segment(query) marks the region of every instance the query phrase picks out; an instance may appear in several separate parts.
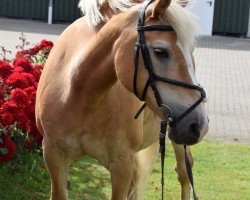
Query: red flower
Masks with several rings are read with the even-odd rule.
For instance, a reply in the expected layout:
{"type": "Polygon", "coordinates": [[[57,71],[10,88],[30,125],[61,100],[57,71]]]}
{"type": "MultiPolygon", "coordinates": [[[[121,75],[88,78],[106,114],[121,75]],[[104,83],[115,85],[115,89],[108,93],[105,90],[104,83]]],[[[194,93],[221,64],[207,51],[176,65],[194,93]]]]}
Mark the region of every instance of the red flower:
{"type": "Polygon", "coordinates": [[[4,79],[10,75],[12,73],[13,67],[9,64],[0,60],[0,77],[2,77],[4,79]]]}
{"type": "Polygon", "coordinates": [[[23,51],[18,51],[15,56],[17,58],[23,57],[23,51]]]}
{"type": "Polygon", "coordinates": [[[10,101],[6,101],[8,102],[5,102],[2,106],[0,110],[0,113],[12,113],[10,114],[14,113],[18,111],[18,107],[15,102],[10,101]]]}
{"type": "Polygon", "coordinates": [[[27,105],[29,98],[25,91],[21,89],[17,88],[13,90],[12,91],[10,95],[10,99],[18,105],[27,105]]]}
{"type": "Polygon", "coordinates": [[[27,50],[18,51],[16,54],[16,58],[22,58],[26,57],[28,58],[35,55],[41,50],[39,46],[37,45],[33,48],[31,48],[27,50]]]}
{"type": "Polygon", "coordinates": [[[35,101],[34,101],[30,103],[30,105],[25,108],[25,112],[26,116],[30,119],[34,119],[35,117],[35,101]]]}
{"type": "Polygon", "coordinates": [[[24,90],[28,96],[32,97],[33,99],[36,95],[36,87],[32,86],[30,87],[24,89],[24,90]]]}
{"type": "Polygon", "coordinates": [[[3,144],[0,143],[0,148],[6,148],[8,150],[7,154],[1,155],[0,153],[0,161],[6,163],[11,160],[11,159],[13,155],[16,150],[16,145],[13,141],[9,140],[9,136],[4,134],[2,135],[1,136],[3,140],[3,144]]]}
{"type": "Polygon", "coordinates": [[[25,111],[27,116],[28,116],[29,119],[34,119],[35,117],[35,108],[36,92],[36,88],[34,87],[27,87],[29,88],[25,88],[24,90],[28,97],[28,104],[29,102],[28,106],[27,106],[25,111]]]}
{"type": "Polygon", "coordinates": [[[15,102],[18,107],[19,107],[19,111],[15,114],[15,116],[17,123],[17,127],[22,130],[25,130],[30,117],[32,119],[35,117],[34,112],[34,106],[32,97],[29,97],[24,90],[18,88],[16,89],[15,89],[11,92],[10,97],[11,101],[15,102]],[[32,111],[32,115],[30,114],[32,111]]]}
{"type": "Polygon", "coordinates": [[[49,41],[44,39],[44,40],[41,41],[39,46],[41,49],[44,48],[50,48],[50,50],[53,46],[53,42],[49,41]]]}
{"type": "Polygon", "coordinates": [[[16,103],[10,101],[6,101],[8,102],[5,102],[2,106],[0,110],[0,122],[3,126],[7,126],[12,125],[15,121],[16,117],[15,116],[16,113],[18,113],[18,105],[17,107],[16,103]]]}
{"type": "Polygon", "coordinates": [[[25,73],[20,73],[16,72],[12,74],[11,74],[6,81],[6,83],[10,86],[14,88],[26,88],[30,86],[29,80],[26,78],[28,77],[23,74],[25,73]]]}
{"type": "Polygon", "coordinates": [[[14,60],[13,66],[15,67],[19,67],[23,68],[25,72],[31,72],[33,71],[33,67],[29,60],[27,59],[29,58],[24,57],[26,58],[18,58],[14,60]]]}
{"type": "MultiPolygon", "coordinates": [[[[0,86],[0,107],[5,101],[4,97],[5,93],[4,95],[5,89],[3,86],[0,86]]],[[[3,83],[2,82],[2,84],[3,84],[3,83]]]]}
{"type": "Polygon", "coordinates": [[[13,73],[24,73],[25,72],[23,68],[21,67],[15,67],[13,71],[13,73]]]}
{"type": "Polygon", "coordinates": [[[35,142],[31,141],[28,139],[26,139],[24,143],[24,147],[29,150],[33,149],[35,146],[35,142]]]}
{"type": "Polygon", "coordinates": [[[38,83],[37,83],[36,79],[33,74],[29,73],[23,73],[22,75],[28,80],[29,84],[29,86],[33,86],[37,87],[38,83]]]}
{"type": "Polygon", "coordinates": [[[16,119],[17,123],[17,128],[21,130],[26,130],[27,126],[29,120],[26,114],[24,113],[26,112],[21,111],[16,114],[17,121],[16,119]]]}
{"type": "Polygon", "coordinates": [[[44,51],[42,52],[46,55],[48,55],[50,52],[53,46],[53,42],[45,40],[42,40],[40,44],[39,43],[39,48],[44,51]]]}
{"type": "Polygon", "coordinates": [[[0,108],[2,104],[6,102],[6,99],[5,98],[9,96],[10,90],[10,88],[4,83],[0,81],[0,108]]]}
{"type": "Polygon", "coordinates": [[[39,46],[37,44],[35,47],[30,49],[29,52],[30,55],[35,55],[41,50],[39,46]]]}
{"type": "Polygon", "coordinates": [[[36,79],[37,83],[39,81],[43,68],[43,66],[42,65],[38,65],[34,67],[33,70],[33,74],[36,79]]]}
{"type": "Polygon", "coordinates": [[[14,124],[15,120],[15,116],[13,114],[9,113],[3,113],[5,114],[1,114],[0,118],[0,122],[2,125],[3,126],[9,126],[13,124],[14,124]]]}

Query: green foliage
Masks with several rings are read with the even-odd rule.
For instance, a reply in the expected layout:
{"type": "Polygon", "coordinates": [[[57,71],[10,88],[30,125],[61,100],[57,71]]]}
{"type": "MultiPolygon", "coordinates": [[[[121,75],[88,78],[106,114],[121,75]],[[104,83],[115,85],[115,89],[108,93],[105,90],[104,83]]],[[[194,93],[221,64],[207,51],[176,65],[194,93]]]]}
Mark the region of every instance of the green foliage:
{"type": "MultiPolygon", "coordinates": [[[[250,173],[249,169],[250,163],[250,146],[237,144],[229,144],[216,142],[204,141],[202,143],[194,146],[192,151],[195,159],[194,174],[196,192],[201,200],[248,200],[250,196],[250,173]]],[[[35,153],[27,153],[23,158],[23,162],[19,166],[10,164],[0,165],[0,186],[1,190],[0,195],[0,200],[28,200],[32,199],[37,200],[42,200],[49,199],[50,185],[49,176],[42,159],[41,154],[35,153]]],[[[110,186],[111,188],[109,172],[98,164],[94,159],[87,157],[83,160],[76,161],[72,164],[70,173],[71,187],[72,188],[69,192],[69,199],[76,200],[109,200],[111,195],[110,186]]],[[[172,148],[169,142],[167,145],[167,151],[165,175],[165,189],[166,199],[171,200],[180,199],[180,188],[174,168],[175,160],[172,148]]],[[[148,181],[145,200],[155,200],[160,199],[161,194],[160,175],[160,162],[159,158],[148,181]]]]}
{"type": "Polygon", "coordinates": [[[3,155],[8,154],[8,149],[6,148],[0,148],[0,153],[3,155]]]}
{"type": "Polygon", "coordinates": [[[45,65],[46,61],[48,57],[48,54],[44,53],[44,51],[39,51],[34,57],[34,64],[37,65],[45,65]]]}

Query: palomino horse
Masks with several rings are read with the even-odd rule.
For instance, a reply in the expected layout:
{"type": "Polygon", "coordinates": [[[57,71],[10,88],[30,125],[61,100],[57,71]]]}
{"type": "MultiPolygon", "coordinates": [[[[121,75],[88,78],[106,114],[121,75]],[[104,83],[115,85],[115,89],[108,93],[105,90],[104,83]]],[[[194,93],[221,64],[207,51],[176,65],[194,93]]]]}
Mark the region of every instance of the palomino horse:
{"type": "MultiPolygon", "coordinates": [[[[152,0],[143,7],[141,3],[130,3],[125,0],[81,0],[80,5],[85,13],[85,17],[81,18],[68,27],[61,35],[50,54],[41,77],[37,93],[36,112],[37,125],[43,136],[43,148],[44,158],[51,177],[52,200],[67,200],[67,184],[69,167],[72,160],[88,155],[98,160],[111,174],[113,200],[142,199],[146,179],[151,170],[158,151],[159,124],[154,120],[154,111],[156,116],[164,121],[167,113],[172,112],[171,117],[177,123],[169,129],[169,136],[174,147],[177,163],[176,169],[182,190],[181,199],[190,199],[190,185],[184,162],[184,150],[181,144],[192,145],[201,140],[208,130],[208,123],[203,104],[200,100],[201,89],[198,85],[194,73],[194,64],[192,55],[195,38],[195,22],[190,12],[170,0],[152,0]],[[146,107],[136,121],[133,116],[143,104],[136,95],[146,102],[146,107]],[[134,57],[134,47],[139,33],[139,40],[136,45],[137,50],[134,57]],[[140,14],[140,26],[137,32],[137,22],[140,14]],[[145,56],[144,47],[148,48],[145,56]],[[134,65],[133,59],[138,64],[134,65]],[[152,28],[144,28],[148,25],[152,28]]],[[[191,163],[193,162],[191,154],[188,150],[191,163]]]]}

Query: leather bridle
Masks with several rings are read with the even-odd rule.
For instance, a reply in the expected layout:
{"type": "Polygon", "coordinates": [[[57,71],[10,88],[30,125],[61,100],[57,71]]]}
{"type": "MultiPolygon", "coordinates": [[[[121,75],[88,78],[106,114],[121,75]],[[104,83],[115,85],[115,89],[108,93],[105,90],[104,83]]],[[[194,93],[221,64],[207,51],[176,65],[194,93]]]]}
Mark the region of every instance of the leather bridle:
{"type": "MultiPolygon", "coordinates": [[[[142,101],[145,101],[146,96],[149,86],[152,88],[158,107],[166,106],[163,103],[159,92],[157,87],[156,82],[160,81],[169,84],[189,89],[196,90],[200,92],[200,98],[193,104],[183,113],[178,117],[172,116],[172,110],[167,106],[168,113],[166,113],[166,120],[161,121],[160,142],[161,164],[162,170],[162,199],[164,199],[163,187],[164,185],[164,169],[165,147],[165,141],[166,137],[167,125],[168,125],[172,128],[176,126],[179,122],[195,109],[206,97],[206,94],[203,88],[199,85],[197,85],[186,83],[160,76],[154,73],[153,66],[150,56],[148,47],[146,43],[146,39],[144,33],[146,31],[174,31],[173,27],[169,25],[154,25],[146,26],[144,25],[145,17],[145,12],[147,8],[154,0],[150,0],[144,2],[139,15],[137,31],[138,31],[138,36],[134,51],[134,63],[135,67],[134,76],[133,86],[135,95],[142,101]],[[139,61],[139,57],[140,51],[143,59],[144,66],[148,72],[148,79],[144,87],[142,94],[140,96],[137,88],[137,84],[139,61]]],[[[184,144],[185,156],[185,162],[188,175],[191,185],[193,189],[193,195],[195,200],[198,199],[195,193],[193,179],[192,170],[188,156],[187,157],[186,147],[184,144]]],[[[144,103],[140,110],[139,110],[135,116],[136,120],[144,108],[145,108],[146,104],[144,103]]]]}

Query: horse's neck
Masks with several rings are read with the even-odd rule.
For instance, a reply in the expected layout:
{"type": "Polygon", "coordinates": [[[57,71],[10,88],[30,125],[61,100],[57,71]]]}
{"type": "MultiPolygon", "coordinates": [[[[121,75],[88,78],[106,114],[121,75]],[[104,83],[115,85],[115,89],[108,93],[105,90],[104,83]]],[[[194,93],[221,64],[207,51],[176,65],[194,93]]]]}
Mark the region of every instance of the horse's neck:
{"type": "Polygon", "coordinates": [[[83,94],[82,98],[87,99],[87,97],[93,99],[93,95],[96,99],[106,91],[117,81],[116,76],[114,64],[114,57],[113,46],[115,42],[119,37],[121,33],[118,29],[107,26],[109,25],[104,25],[97,34],[82,52],[78,67],[77,67],[73,73],[73,80],[72,78],[73,83],[72,85],[75,93],[79,94],[83,94]]]}

